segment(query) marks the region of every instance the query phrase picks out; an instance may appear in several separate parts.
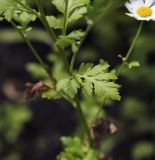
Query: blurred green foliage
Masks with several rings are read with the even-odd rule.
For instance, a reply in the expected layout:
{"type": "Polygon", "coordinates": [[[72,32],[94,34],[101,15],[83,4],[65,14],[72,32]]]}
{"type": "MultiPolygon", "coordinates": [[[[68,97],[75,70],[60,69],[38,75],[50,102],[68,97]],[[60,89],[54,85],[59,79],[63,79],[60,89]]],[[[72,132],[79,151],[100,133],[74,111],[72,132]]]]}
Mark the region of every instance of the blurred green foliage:
{"type": "MultiPolygon", "coordinates": [[[[30,120],[31,118],[31,113],[29,109],[24,105],[19,103],[14,104],[14,103],[7,102],[0,106],[0,154],[1,154],[7,149],[7,145],[14,145],[17,143],[18,139],[18,137],[22,131],[24,127],[24,124],[30,120]]],[[[2,160],[20,160],[20,153],[11,150],[7,152],[7,155],[5,155],[2,157],[0,157],[4,159],[2,160]]]]}
{"type": "Polygon", "coordinates": [[[144,142],[140,142],[136,144],[133,148],[133,152],[132,155],[133,153],[133,157],[135,160],[139,160],[147,158],[153,156],[155,151],[155,147],[154,143],[144,142]]]}
{"type": "Polygon", "coordinates": [[[5,103],[4,105],[0,107],[0,135],[4,137],[9,143],[14,143],[18,137],[23,128],[23,124],[27,122],[31,117],[31,113],[26,107],[21,104],[19,104],[5,103]]]}
{"type": "Polygon", "coordinates": [[[83,144],[80,139],[79,137],[69,138],[71,137],[67,138],[69,137],[63,137],[62,140],[63,144],[65,148],[64,152],[60,152],[62,153],[58,156],[58,160],[69,160],[67,159],[74,160],[83,160],[81,159],[90,160],[97,160],[97,156],[95,152],[90,148],[88,144],[83,144]]]}

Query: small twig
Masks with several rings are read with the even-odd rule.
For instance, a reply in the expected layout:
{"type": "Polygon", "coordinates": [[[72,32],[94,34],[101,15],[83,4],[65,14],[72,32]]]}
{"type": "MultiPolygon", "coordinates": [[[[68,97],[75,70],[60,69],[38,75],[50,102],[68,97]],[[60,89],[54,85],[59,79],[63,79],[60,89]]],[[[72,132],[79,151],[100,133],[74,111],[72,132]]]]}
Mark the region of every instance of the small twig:
{"type": "Polygon", "coordinates": [[[137,31],[134,39],[133,40],[131,45],[126,55],[123,59],[124,59],[123,62],[118,70],[117,69],[116,76],[119,76],[122,70],[130,56],[133,50],[137,40],[142,30],[142,28],[144,23],[145,22],[141,21],[137,31]]]}

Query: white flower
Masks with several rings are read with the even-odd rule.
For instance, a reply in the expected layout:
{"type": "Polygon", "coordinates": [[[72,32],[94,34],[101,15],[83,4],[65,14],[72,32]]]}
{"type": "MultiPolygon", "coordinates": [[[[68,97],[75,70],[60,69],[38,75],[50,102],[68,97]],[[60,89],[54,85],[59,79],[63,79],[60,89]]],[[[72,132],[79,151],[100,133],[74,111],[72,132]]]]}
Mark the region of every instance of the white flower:
{"type": "Polygon", "coordinates": [[[138,20],[143,20],[147,21],[151,20],[155,21],[155,0],[130,0],[130,2],[127,2],[125,5],[127,9],[128,9],[130,13],[125,13],[129,16],[136,18],[138,20]]]}

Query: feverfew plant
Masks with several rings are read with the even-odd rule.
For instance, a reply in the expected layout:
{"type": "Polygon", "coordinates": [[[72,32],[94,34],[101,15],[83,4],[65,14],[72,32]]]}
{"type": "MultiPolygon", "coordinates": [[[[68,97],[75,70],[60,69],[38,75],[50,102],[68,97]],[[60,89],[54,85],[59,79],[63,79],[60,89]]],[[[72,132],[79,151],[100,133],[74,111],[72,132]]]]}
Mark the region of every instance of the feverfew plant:
{"type": "Polygon", "coordinates": [[[105,118],[102,109],[105,103],[113,101],[120,101],[121,97],[119,93],[120,85],[116,82],[123,68],[127,66],[131,69],[131,68],[139,66],[139,61],[127,62],[135,45],[135,43],[142,29],[143,24],[143,20],[155,20],[155,6],[153,0],[131,0],[125,4],[126,7],[129,11],[128,15],[142,21],[141,21],[137,32],[125,57],[119,56],[122,60],[122,64],[117,68],[111,70],[110,65],[103,60],[99,60],[99,64],[87,63],[82,63],[77,70],[74,66],[75,62],[82,45],[90,30],[110,11],[120,4],[122,4],[120,0],[107,0],[50,0],[50,5],[54,7],[59,13],[56,17],[54,13],[46,16],[43,5],[43,0],[38,0],[34,1],[38,8],[37,9],[33,9],[28,0],[0,0],[0,20],[5,20],[12,24],[12,25],[19,33],[30,49],[40,64],[31,63],[27,65],[27,68],[34,77],[42,80],[34,84],[30,83],[26,84],[25,98],[28,99],[36,98],[36,96],[41,96],[42,98],[55,99],[63,98],[70,102],[80,115],[81,120],[79,126],[83,127],[82,132],[78,137],[78,135],[71,137],[63,137],[62,142],[64,146],[64,151],[56,158],[59,160],[103,160],[107,157],[101,149],[102,138],[105,132],[111,134],[115,133],[117,129],[112,119],[105,118]],[[38,18],[51,38],[51,42],[52,54],[49,54],[48,59],[53,65],[52,67],[45,63],[35,49],[27,36],[28,32],[32,29],[31,24],[38,18]],[[86,30],[70,27],[79,22],[80,20],[84,21],[86,25],[86,30]],[[68,57],[72,57],[70,61],[68,57]]]}

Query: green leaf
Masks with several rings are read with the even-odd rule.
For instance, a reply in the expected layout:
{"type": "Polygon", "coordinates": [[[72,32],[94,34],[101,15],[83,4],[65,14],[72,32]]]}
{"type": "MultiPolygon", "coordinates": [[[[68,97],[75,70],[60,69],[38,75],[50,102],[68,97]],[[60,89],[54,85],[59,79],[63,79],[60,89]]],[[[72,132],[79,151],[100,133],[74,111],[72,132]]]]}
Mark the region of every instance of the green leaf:
{"type": "Polygon", "coordinates": [[[73,31],[67,35],[65,37],[64,35],[59,37],[59,38],[56,43],[57,45],[62,47],[65,48],[71,46],[73,47],[73,52],[77,51],[78,49],[77,41],[82,40],[80,39],[84,36],[84,32],[83,32],[79,30],[75,31],[73,31]]]}
{"type": "Polygon", "coordinates": [[[40,97],[47,99],[56,99],[60,98],[60,94],[59,96],[58,92],[55,92],[57,91],[50,89],[52,90],[46,91],[48,92],[43,92],[42,96],[40,97]]]}
{"type": "Polygon", "coordinates": [[[83,17],[83,15],[87,13],[87,8],[86,7],[82,7],[77,9],[69,16],[68,21],[68,23],[70,23],[79,19],[83,17]]]}
{"type": "Polygon", "coordinates": [[[79,72],[77,73],[82,74],[83,74],[88,71],[92,69],[91,68],[95,65],[92,63],[87,63],[85,64],[83,63],[80,65],[79,72]]]}
{"type": "MultiPolygon", "coordinates": [[[[29,13],[30,12],[26,10],[23,6],[19,4],[14,0],[0,0],[0,13],[1,17],[2,17],[8,21],[14,20],[21,24],[22,25],[26,26],[27,25],[32,21],[35,21],[36,19],[36,15],[29,13]]],[[[25,0],[20,0],[21,3],[26,6],[29,7],[27,1],[25,0]]]]}
{"type": "Polygon", "coordinates": [[[93,93],[93,83],[90,81],[86,79],[82,82],[82,84],[83,92],[85,96],[91,96],[93,93]]]}
{"type": "Polygon", "coordinates": [[[24,11],[25,12],[15,12],[13,18],[18,22],[24,26],[27,26],[31,21],[35,21],[36,20],[36,16],[34,14],[30,14],[24,11]]]}
{"type": "Polygon", "coordinates": [[[56,43],[57,45],[63,48],[69,47],[73,42],[73,40],[66,36],[60,36],[56,43]]]}
{"type": "Polygon", "coordinates": [[[68,75],[65,69],[64,63],[59,59],[61,58],[59,58],[54,54],[49,54],[47,58],[48,60],[49,61],[50,61],[53,66],[52,69],[52,73],[56,80],[60,80],[67,77],[68,75]]]}
{"type": "Polygon", "coordinates": [[[70,76],[67,78],[60,80],[57,85],[57,90],[59,91],[61,90],[71,97],[74,98],[78,91],[78,89],[81,89],[85,96],[89,96],[89,97],[94,95],[98,97],[111,98],[109,99],[116,100],[120,100],[119,89],[120,86],[113,81],[116,80],[115,72],[111,71],[109,73],[109,65],[106,63],[102,61],[99,64],[95,66],[94,65],[90,63],[86,64],[81,64],[81,65],[78,72],[75,73],[74,76],[70,76]]]}
{"type": "Polygon", "coordinates": [[[40,78],[45,79],[48,77],[47,74],[41,65],[36,63],[28,63],[26,66],[27,71],[30,73],[33,78],[38,78],[36,79],[40,78]]]}
{"type": "Polygon", "coordinates": [[[61,139],[64,146],[64,151],[60,153],[60,155],[56,158],[59,160],[97,160],[97,155],[94,150],[90,148],[88,144],[83,144],[80,138],[78,137],[65,137],[61,138],[61,139]]]}
{"type": "Polygon", "coordinates": [[[137,61],[133,61],[128,64],[129,69],[131,69],[135,67],[140,67],[140,63],[137,61]]]}
{"type": "Polygon", "coordinates": [[[67,25],[72,22],[77,20],[83,17],[85,13],[86,15],[87,11],[87,5],[91,2],[88,0],[68,0],[68,4],[66,0],[53,0],[52,2],[55,7],[56,7],[58,11],[62,13],[64,18],[65,18],[66,24],[67,25]]]}
{"type": "Polygon", "coordinates": [[[65,11],[65,7],[66,3],[65,5],[65,0],[53,0],[52,2],[56,7],[58,10],[59,11],[62,13],[66,12],[65,11]]]}
{"type": "Polygon", "coordinates": [[[106,82],[102,81],[103,82],[99,81],[94,81],[94,91],[97,96],[101,96],[109,98],[115,100],[120,100],[120,96],[118,91],[119,85],[118,85],[113,82],[108,82],[104,81],[106,82]]]}
{"type": "Polygon", "coordinates": [[[80,67],[79,72],[76,76],[82,79],[82,81],[83,81],[81,85],[82,85],[83,93],[86,95],[91,95],[95,94],[96,96],[101,97],[101,96],[109,98],[115,100],[120,100],[120,97],[118,89],[119,89],[119,85],[114,82],[114,81],[116,78],[114,72],[108,72],[109,65],[106,63],[102,62],[98,65],[94,66],[93,65],[88,63],[89,64],[82,64],[80,67]]]}
{"type": "Polygon", "coordinates": [[[76,40],[81,40],[81,39],[84,35],[85,33],[83,31],[79,30],[74,30],[76,31],[73,31],[67,35],[68,38],[76,40]]]}
{"type": "Polygon", "coordinates": [[[68,12],[70,13],[76,9],[83,6],[88,5],[90,2],[90,0],[69,0],[68,7],[68,12]]]}
{"type": "Polygon", "coordinates": [[[63,27],[63,19],[61,18],[57,18],[53,16],[48,16],[46,17],[49,24],[51,28],[58,29],[62,29],[63,27]]]}
{"type": "Polygon", "coordinates": [[[73,54],[74,53],[78,52],[78,47],[77,43],[72,43],[72,47],[71,45],[72,49],[73,54]]]}
{"type": "Polygon", "coordinates": [[[72,98],[74,98],[77,93],[80,86],[79,85],[77,81],[72,77],[68,77],[68,78],[60,80],[58,82],[56,86],[58,92],[61,91],[62,91],[66,94],[70,96],[72,98]]]}
{"type": "Polygon", "coordinates": [[[86,75],[90,75],[88,76],[97,75],[104,74],[107,70],[109,67],[110,66],[106,63],[104,64],[100,64],[93,67],[90,67],[92,68],[88,71],[86,71],[88,72],[84,74],[86,75]]]}

